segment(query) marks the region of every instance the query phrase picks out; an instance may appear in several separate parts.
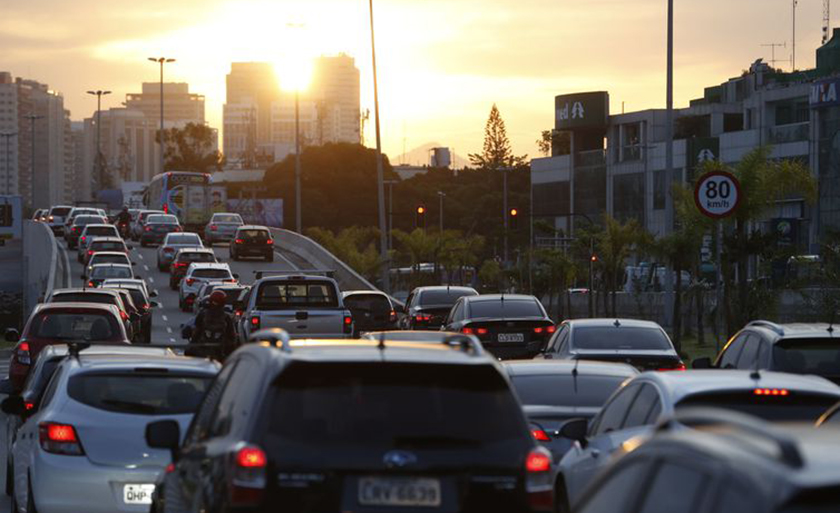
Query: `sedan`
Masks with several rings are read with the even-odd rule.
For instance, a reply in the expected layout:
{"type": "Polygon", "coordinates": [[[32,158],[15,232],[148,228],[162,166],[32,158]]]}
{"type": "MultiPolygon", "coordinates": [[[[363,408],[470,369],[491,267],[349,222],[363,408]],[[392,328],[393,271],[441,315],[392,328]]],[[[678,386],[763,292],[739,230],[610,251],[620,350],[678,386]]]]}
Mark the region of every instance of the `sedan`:
{"type": "Polygon", "coordinates": [[[240,215],[235,213],[215,213],[204,229],[204,239],[210,247],[216,242],[228,242],[234,235],[238,227],[244,225],[244,222],[240,215]]]}
{"type": "Polygon", "coordinates": [[[156,214],[147,216],[140,239],[141,247],[146,247],[151,244],[158,244],[164,239],[167,234],[174,232],[179,232],[183,231],[177,217],[173,215],[163,214],[156,214]]]}
{"type": "Polygon", "coordinates": [[[200,289],[206,282],[214,281],[232,283],[236,283],[238,275],[232,273],[228,264],[210,263],[192,263],[188,269],[184,278],[181,282],[179,289],[179,306],[182,311],[191,311],[195,300],[200,289]]]}
{"type": "Polygon", "coordinates": [[[117,251],[99,251],[94,253],[89,257],[81,275],[81,279],[86,279],[93,266],[101,264],[121,264],[130,266],[134,264],[125,253],[117,251]]]}
{"type": "Polygon", "coordinates": [[[104,238],[121,239],[116,227],[109,224],[89,224],[84,227],[79,238],[78,243],[77,258],[78,262],[83,263],[90,243],[97,238],[104,238]]]}
{"type": "Polygon", "coordinates": [[[168,233],[159,247],[157,253],[157,266],[160,271],[168,271],[178,251],[182,249],[203,248],[203,244],[198,234],[192,233],[174,232],[176,233],[168,233]]]}
{"type": "Polygon", "coordinates": [[[87,287],[96,287],[106,279],[115,278],[129,279],[134,277],[132,269],[130,265],[120,264],[98,264],[91,267],[88,272],[87,283],[87,287]]]}
{"type": "Polygon", "coordinates": [[[170,274],[169,285],[172,290],[177,290],[181,280],[191,264],[197,262],[212,263],[216,263],[217,260],[213,250],[208,248],[196,249],[182,249],[178,251],[170,267],[170,274]]]}
{"type": "Polygon", "coordinates": [[[65,229],[64,237],[67,244],[70,249],[75,249],[77,246],[83,229],[89,224],[107,224],[107,221],[104,217],[96,215],[81,215],[74,218],[71,225],[67,226],[65,229]]]}
{"type": "Polygon", "coordinates": [[[158,210],[141,210],[136,214],[130,227],[130,235],[132,240],[139,241],[145,227],[145,222],[148,216],[159,214],[165,214],[165,212],[158,210]]]}
{"type": "Polygon", "coordinates": [[[128,255],[130,249],[121,238],[114,237],[97,237],[88,242],[87,248],[83,257],[82,264],[89,265],[91,257],[98,252],[119,252],[128,255]]]}

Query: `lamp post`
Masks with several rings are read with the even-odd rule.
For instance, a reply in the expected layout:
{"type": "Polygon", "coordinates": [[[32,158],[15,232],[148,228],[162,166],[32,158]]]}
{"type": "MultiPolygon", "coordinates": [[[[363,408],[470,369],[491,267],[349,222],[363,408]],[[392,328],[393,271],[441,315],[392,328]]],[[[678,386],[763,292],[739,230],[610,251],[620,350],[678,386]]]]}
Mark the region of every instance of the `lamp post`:
{"type": "Polygon", "coordinates": [[[390,265],[388,261],[388,253],[387,242],[384,191],[384,176],[381,146],[381,138],[378,93],[374,24],[373,5],[373,0],[369,0],[373,80],[374,90],[374,99],[376,142],[377,184],[380,239],[380,257],[382,261],[382,271],[381,276],[382,286],[385,292],[390,292],[390,265]]]}
{"type": "Polygon", "coordinates": [[[299,93],[299,89],[295,89],[295,94],[295,199],[296,221],[296,231],[302,234],[302,219],[301,196],[301,176],[302,172],[300,154],[300,138],[299,93]]]}
{"type": "Polygon", "coordinates": [[[440,204],[440,214],[439,225],[440,225],[439,229],[441,234],[443,234],[444,228],[444,222],[443,218],[444,212],[444,199],[447,195],[441,191],[437,191],[437,195],[439,196],[440,204]]]}
{"type": "Polygon", "coordinates": [[[6,133],[0,133],[0,137],[4,137],[5,141],[5,194],[10,195],[12,194],[12,184],[11,178],[10,157],[11,154],[10,149],[10,139],[15,136],[17,136],[17,132],[8,132],[6,133]]]}
{"type": "Polygon", "coordinates": [[[96,128],[96,157],[94,166],[97,179],[99,183],[100,190],[105,188],[104,170],[101,164],[102,159],[101,146],[101,97],[105,95],[111,94],[111,91],[95,90],[91,90],[86,93],[97,97],[96,128]]]}
{"type": "Polygon", "coordinates": [[[30,182],[31,192],[30,190],[31,198],[31,206],[34,210],[36,204],[35,197],[36,185],[35,154],[36,156],[35,147],[35,121],[45,117],[41,115],[37,115],[31,114],[24,117],[29,120],[31,125],[31,163],[30,167],[31,171],[30,182]]]}
{"type": "MultiPolygon", "coordinates": [[[[666,192],[666,220],[664,232],[666,236],[671,234],[674,228],[674,221],[675,217],[673,193],[674,176],[673,169],[674,116],[673,107],[673,0],[668,0],[667,25],[667,63],[666,96],[666,181],[668,188],[666,192]]],[[[668,326],[672,325],[674,294],[674,278],[671,264],[668,264],[665,275],[664,318],[668,326]]]]}
{"type": "Polygon", "coordinates": [[[164,64],[175,62],[175,59],[163,57],[149,57],[148,61],[159,63],[160,67],[160,173],[164,173],[164,95],[164,87],[163,74],[164,64]]]}

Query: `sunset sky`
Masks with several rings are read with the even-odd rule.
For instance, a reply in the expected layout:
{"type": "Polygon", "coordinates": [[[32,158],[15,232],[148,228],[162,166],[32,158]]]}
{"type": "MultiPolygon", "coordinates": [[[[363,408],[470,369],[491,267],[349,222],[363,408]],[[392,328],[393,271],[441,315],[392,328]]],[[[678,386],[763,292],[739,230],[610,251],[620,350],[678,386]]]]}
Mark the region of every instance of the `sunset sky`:
{"type": "MultiPolygon", "coordinates": [[[[613,113],[620,112],[623,101],[628,111],[665,106],[665,0],[375,0],[383,144],[394,162],[402,151],[404,138],[408,149],[433,141],[453,148],[460,156],[480,150],[485,120],[493,103],[498,103],[516,152],[537,156],[535,142],[541,130],[552,127],[554,95],[587,90],[609,90],[613,113]]],[[[166,81],[188,81],[192,92],[206,95],[208,123],[220,129],[225,80],[231,61],[272,61],[282,72],[313,56],[343,52],[355,57],[362,74],[362,108],[372,107],[368,0],[108,0],[4,0],[0,5],[0,69],[43,82],[63,94],[74,121],[92,114],[96,100],[84,94],[87,89],[111,89],[115,94],[103,99],[103,107],[118,106],[128,92],[139,92],[141,81],[158,81],[158,68],[145,57],[162,55],[179,60],[166,68],[166,81]]],[[[788,49],[777,49],[778,66],[787,69],[791,36],[791,0],[676,0],[676,57],[675,87],[677,107],[702,94],[703,88],[736,76],[758,57],[770,58],[770,50],[760,44],[787,42],[788,49]]],[[[797,68],[812,67],[821,32],[821,0],[803,0],[797,12],[797,68]]]]}

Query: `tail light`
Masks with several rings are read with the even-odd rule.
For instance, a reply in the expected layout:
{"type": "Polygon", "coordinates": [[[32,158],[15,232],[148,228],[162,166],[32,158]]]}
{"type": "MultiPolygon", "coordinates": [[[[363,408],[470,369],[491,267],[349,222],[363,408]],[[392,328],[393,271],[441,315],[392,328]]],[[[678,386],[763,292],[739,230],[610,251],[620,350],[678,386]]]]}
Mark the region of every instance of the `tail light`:
{"type": "Polygon", "coordinates": [[[174,232],[181,232],[182,230],[183,229],[179,226],[174,229],[174,232]]]}
{"type": "Polygon", "coordinates": [[[662,372],[673,371],[686,371],[687,369],[686,365],[682,362],[680,361],[679,363],[674,366],[670,367],[667,367],[659,368],[656,370],[662,372]]]}
{"type": "Polygon", "coordinates": [[[87,286],[88,287],[95,287],[95,283],[92,281],[88,281],[87,286]]]}
{"type": "Polygon", "coordinates": [[[173,267],[178,268],[186,267],[187,264],[183,262],[177,262],[173,264],[173,267]]]}
{"type": "Polygon", "coordinates": [[[244,311],[242,310],[236,310],[235,309],[234,314],[237,317],[241,317],[243,315],[244,311]]]}
{"type": "Polygon", "coordinates": [[[174,252],[174,248],[169,247],[165,247],[164,249],[163,247],[163,252],[166,253],[170,253],[174,252]]]}
{"type": "Polygon", "coordinates": [[[487,335],[489,332],[487,328],[477,328],[474,332],[478,335],[487,335]]]}
{"type": "Polygon", "coordinates": [[[169,209],[168,204],[164,204],[162,209],[164,213],[166,213],[168,214],[169,209]]]}
{"type": "Polygon", "coordinates": [[[150,226],[147,226],[143,229],[147,232],[150,232],[152,230],[150,226]]]}
{"type": "Polygon", "coordinates": [[[256,506],[261,503],[266,485],[266,477],[267,457],[264,451],[255,446],[246,446],[236,451],[232,456],[230,464],[229,484],[230,504],[235,507],[256,506]]]}
{"type": "Polygon", "coordinates": [[[417,314],[415,317],[415,321],[418,322],[428,322],[431,320],[431,316],[429,315],[417,314]]]}
{"type": "Polygon", "coordinates": [[[82,236],[80,239],[80,243],[83,244],[84,244],[86,240],[86,236],[82,236]]]}
{"type": "Polygon", "coordinates": [[[758,396],[786,396],[790,395],[789,390],[785,389],[771,389],[765,388],[763,389],[759,388],[754,390],[754,394],[758,396]]]}
{"type": "Polygon", "coordinates": [[[35,403],[27,401],[23,403],[25,404],[24,405],[25,411],[30,411],[34,410],[35,406],[35,403]]]}
{"type": "Polygon", "coordinates": [[[195,302],[195,296],[191,295],[185,299],[186,304],[191,305],[195,302]]]}
{"type": "Polygon", "coordinates": [[[92,250],[88,250],[87,252],[88,256],[92,256],[94,253],[94,251],[92,250]]]}
{"type": "Polygon", "coordinates": [[[193,278],[187,278],[186,281],[186,285],[191,286],[194,284],[196,280],[193,278]]]}
{"type": "Polygon", "coordinates": [[[236,283],[237,281],[237,279],[235,278],[229,278],[231,279],[223,280],[227,283],[236,283]]]}
{"type": "Polygon", "coordinates": [[[532,330],[536,334],[552,334],[556,331],[556,327],[553,325],[549,325],[551,326],[536,327],[532,330]]]}
{"type": "Polygon", "coordinates": [[[125,311],[121,310],[120,311],[120,316],[123,321],[127,321],[129,318],[128,314],[125,311]]]}
{"type": "Polygon", "coordinates": [[[389,322],[396,322],[397,320],[397,315],[396,311],[392,309],[389,314],[389,322]]]}
{"type": "Polygon", "coordinates": [[[39,424],[39,438],[41,449],[48,453],[72,456],[78,456],[85,455],[75,429],[72,425],[49,422],[44,422],[39,424]]]}
{"type": "Polygon", "coordinates": [[[475,334],[475,330],[472,328],[468,327],[464,327],[461,331],[465,334],[475,334]]]}
{"type": "Polygon", "coordinates": [[[273,245],[274,243],[273,239],[268,239],[266,242],[267,245],[273,245]]]}
{"type": "Polygon", "coordinates": [[[15,354],[17,362],[24,365],[31,365],[31,358],[30,347],[28,342],[20,342],[15,350],[15,354]]]}
{"type": "Polygon", "coordinates": [[[54,220],[54,216],[50,215],[52,216],[49,216],[48,220],[51,222],[55,221],[54,220]]]}
{"type": "Polygon", "coordinates": [[[540,442],[548,442],[552,440],[548,435],[543,429],[537,428],[532,428],[531,432],[534,439],[540,442]]]}
{"type": "Polygon", "coordinates": [[[343,321],[343,332],[346,334],[352,333],[352,327],[353,321],[352,316],[344,316],[343,321]]]}
{"type": "Polygon", "coordinates": [[[211,225],[210,228],[211,231],[216,231],[218,230],[218,226],[216,225],[211,225]]]}
{"type": "Polygon", "coordinates": [[[250,321],[251,330],[259,330],[260,328],[261,323],[260,321],[260,317],[256,316],[251,316],[250,321]]]}
{"type": "Polygon", "coordinates": [[[242,239],[235,239],[235,244],[243,244],[244,242],[244,240],[242,239]]]}
{"type": "Polygon", "coordinates": [[[552,511],[554,507],[553,487],[551,467],[552,467],[552,460],[551,453],[544,447],[537,447],[528,454],[525,461],[526,481],[526,489],[528,496],[528,501],[532,511],[552,511]]]}

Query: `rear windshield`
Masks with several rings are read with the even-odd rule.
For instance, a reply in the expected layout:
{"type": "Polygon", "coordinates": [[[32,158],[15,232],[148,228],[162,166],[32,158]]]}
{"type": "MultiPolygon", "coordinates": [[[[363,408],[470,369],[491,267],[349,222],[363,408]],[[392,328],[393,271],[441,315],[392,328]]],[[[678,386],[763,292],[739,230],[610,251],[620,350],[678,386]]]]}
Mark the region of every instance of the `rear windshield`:
{"type": "Polygon", "coordinates": [[[142,212],[138,215],[140,215],[140,219],[141,221],[145,221],[150,216],[162,214],[162,212],[142,212]]]}
{"type": "Polygon", "coordinates": [[[469,307],[469,316],[472,318],[509,318],[532,317],[543,317],[543,313],[535,301],[507,300],[499,300],[493,301],[480,301],[470,302],[469,307]]]}
{"type": "Polygon", "coordinates": [[[51,215],[58,216],[65,216],[70,212],[71,208],[72,207],[55,207],[50,210],[49,214],[51,215]]]}
{"type": "Polygon", "coordinates": [[[280,283],[265,283],[259,287],[256,303],[257,308],[300,307],[325,307],[338,308],[338,301],[334,286],[329,282],[284,282],[280,283]]]}
{"type": "Polygon", "coordinates": [[[112,242],[98,242],[94,241],[90,247],[91,250],[100,251],[124,251],[125,247],[123,243],[114,241],[112,242]]]}
{"type": "Polygon", "coordinates": [[[117,300],[112,294],[81,293],[69,293],[56,295],[51,298],[49,302],[56,303],[79,302],[84,302],[102,304],[108,304],[117,305],[117,300]]]}
{"type": "Polygon", "coordinates": [[[782,340],[776,344],[773,350],[773,357],[775,364],[775,370],[799,374],[815,374],[825,376],[840,376],[840,339],[792,339],[788,340],[782,340]]]}
{"type": "Polygon", "coordinates": [[[168,373],[156,374],[137,373],[111,374],[87,373],[71,377],[68,384],[68,393],[71,398],[90,407],[117,413],[145,415],[161,415],[194,413],[198,406],[211,380],[209,376],[181,375],[168,373]]]}
{"type": "Polygon", "coordinates": [[[86,228],[86,236],[107,236],[109,235],[114,236],[118,236],[116,229],[113,227],[107,226],[97,226],[93,227],[86,228]]]}
{"type": "Polygon", "coordinates": [[[132,278],[132,272],[130,268],[123,266],[109,266],[103,267],[95,266],[91,272],[91,277],[100,278],[132,278]]]}
{"type": "Polygon", "coordinates": [[[192,277],[201,278],[211,278],[228,279],[232,276],[229,271],[225,269],[197,269],[192,272],[192,277]]]}
{"type": "Polygon", "coordinates": [[[127,261],[127,257],[123,255],[105,255],[97,254],[92,257],[91,261],[91,265],[96,265],[106,263],[118,263],[125,264],[127,261]]]}
{"type": "Polygon", "coordinates": [[[604,327],[576,327],[573,332],[573,346],[578,349],[597,350],[668,350],[673,348],[669,340],[663,332],[656,328],[604,327]]]}
{"type": "Polygon", "coordinates": [[[256,240],[261,241],[265,241],[269,239],[269,234],[267,230],[250,229],[248,230],[239,230],[237,234],[238,238],[248,241],[256,240]]]}
{"type": "Polygon", "coordinates": [[[242,219],[237,215],[220,215],[218,214],[213,216],[213,222],[222,223],[235,223],[242,224],[242,219]]]}
{"type": "Polygon", "coordinates": [[[344,298],[345,307],[355,311],[361,311],[373,313],[390,313],[391,309],[391,305],[388,299],[384,296],[377,294],[354,294],[344,298]]]}
{"type": "Polygon", "coordinates": [[[677,408],[694,407],[710,407],[728,409],[755,416],[768,421],[785,422],[814,422],[830,407],[838,401],[838,397],[812,393],[789,391],[786,396],[758,395],[751,390],[744,392],[730,392],[693,395],[684,399],[677,404],[677,408]]]}
{"type": "Polygon", "coordinates": [[[115,341],[122,340],[122,334],[116,317],[106,312],[98,313],[50,312],[39,314],[32,322],[28,336],[38,338],[57,340],[66,340],[115,341]]]}
{"type": "Polygon", "coordinates": [[[178,262],[214,262],[217,260],[213,254],[205,253],[183,253],[178,256],[178,262]]]}
{"type": "Polygon", "coordinates": [[[527,405],[561,406],[574,407],[601,407],[615,390],[625,381],[628,377],[610,376],[579,376],[575,379],[570,375],[524,375],[510,377],[522,404],[527,405]]]}
{"type": "Polygon", "coordinates": [[[201,245],[201,240],[197,234],[191,233],[181,233],[179,234],[170,234],[167,240],[167,244],[176,245],[201,245]]]}
{"type": "Polygon", "coordinates": [[[476,295],[474,292],[461,290],[427,290],[420,293],[419,304],[422,306],[453,306],[459,297],[476,295]]]}
{"type": "Polygon", "coordinates": [[[99,224],[103,223],[103,218],[98,216],[94,216],[82,215],[84,216],[79,216],[74,219],[73,224],[78,226],[90,224],[99,224]]]}
{"type": "Polygon", "coordinates": [[[126,290],[135,306],[145,306],[149,304],[146,300],[146,297],[141,290],[134,288],[126,288],[122,290],[126,290]]]}
{"type": "Polygon", "coordinates": [[[493,366],[425,365],[393,363],[352,363],[328,364],[294,363],[277,379],[270,404],[266,445],[270,452],[281,453],[290,444],[325,450],[332,447],[353,448],[361,446],[394,449],[453,448],[479,448],[496,443],[519,440],[529,443],[523,414],[502,376],[493,366]]]}
{"type": "Polygon", "coordinates": [[[177,217],[170,215],[164,215],[154,214],[148,216],[147,221],[146,219],[147,224],[151,223],[164,224],[177,224],[178,222],[177,217]]]}

